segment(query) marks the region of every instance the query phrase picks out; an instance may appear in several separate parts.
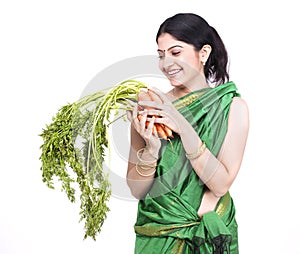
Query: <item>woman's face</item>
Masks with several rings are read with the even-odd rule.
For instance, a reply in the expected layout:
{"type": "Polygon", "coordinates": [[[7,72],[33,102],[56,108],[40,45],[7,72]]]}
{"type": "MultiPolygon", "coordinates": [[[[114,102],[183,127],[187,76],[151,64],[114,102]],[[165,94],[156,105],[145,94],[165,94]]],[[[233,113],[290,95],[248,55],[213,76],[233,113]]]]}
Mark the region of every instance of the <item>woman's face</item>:
{"type": "Polygon", "coordinates": [[[176,87],[180,86],[184,86],[191,89],[199,84],[200,81],[203,80],[203,67],[200,61],[199,57],[199,53],[195,50],[193,45],[185,43],[186,42],[179,41],[169,34],[168,33],[164,33],[159,36],[158,41],[159,67],[164,74],[169,80],[171,84],[176,87]]]}

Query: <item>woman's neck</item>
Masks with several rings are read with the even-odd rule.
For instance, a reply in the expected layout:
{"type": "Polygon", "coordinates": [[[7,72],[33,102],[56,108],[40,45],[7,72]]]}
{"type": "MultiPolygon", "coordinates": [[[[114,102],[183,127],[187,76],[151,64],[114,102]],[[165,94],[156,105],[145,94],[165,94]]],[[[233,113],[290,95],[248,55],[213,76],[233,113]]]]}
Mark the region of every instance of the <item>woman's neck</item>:
{"type": "Polygon", "coordinates": [[[206,80],[195,84],[183,85],[174,87],[171,91],[170,90],[172,96],[175,98],[180,98],[192,92],[206,88],[208,88],[210,87],[206,81],[206,80]]]}

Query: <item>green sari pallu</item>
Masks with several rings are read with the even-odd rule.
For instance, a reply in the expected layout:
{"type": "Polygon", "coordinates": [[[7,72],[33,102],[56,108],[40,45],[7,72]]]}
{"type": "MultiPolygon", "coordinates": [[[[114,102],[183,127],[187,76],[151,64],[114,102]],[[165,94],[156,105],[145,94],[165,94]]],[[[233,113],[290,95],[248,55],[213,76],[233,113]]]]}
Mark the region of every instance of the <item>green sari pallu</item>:
{"type": "MultiPolygon", "coordinates": [[[[186,253],[216,254],[229,253],[238,253],[237,224],[235,218],[235,207],[229,193],[223,196],[219,201],[214,211],[207,213],[200,219],[197,213],[206,187],[195,172],[187,159],[179,136],[175,135],[170,142],[164,141],[162,146],[155,179],[151,188],[144,200],[139,200],[137,219],[134,227],[136,235],[135,254],[186,253]]],[[[191,93],[173,102],[175,106],[192,125],[211,152],[217,157],[227,131],[229,109],[234,96],[240,96],[234,83],[229,82],[213,88],[206,88],[191,93]]]]}

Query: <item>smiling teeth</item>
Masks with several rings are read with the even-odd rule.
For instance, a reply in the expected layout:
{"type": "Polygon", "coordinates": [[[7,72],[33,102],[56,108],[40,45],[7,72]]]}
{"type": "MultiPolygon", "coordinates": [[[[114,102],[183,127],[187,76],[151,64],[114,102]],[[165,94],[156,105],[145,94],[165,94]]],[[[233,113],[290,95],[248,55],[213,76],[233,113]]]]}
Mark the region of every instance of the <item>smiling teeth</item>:
{"type": "Polygon", "coordinates": [[[168,71],[168,75],[172,75],[176,74],[182,70],[180,69],[176,69],[174,70],[168,71]]]}

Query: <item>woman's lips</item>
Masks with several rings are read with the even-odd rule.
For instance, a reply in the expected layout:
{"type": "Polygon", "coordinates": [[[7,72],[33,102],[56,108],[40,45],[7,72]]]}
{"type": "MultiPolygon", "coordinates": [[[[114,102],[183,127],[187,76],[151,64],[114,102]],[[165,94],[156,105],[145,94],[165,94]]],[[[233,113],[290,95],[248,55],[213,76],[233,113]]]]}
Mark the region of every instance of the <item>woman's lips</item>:
{"type": "Polygon", "coordinates": [[[174,69],[170,70],[166,71],[166,72],[169,77],[173,77],[179,73],[182,69],[174,69]]]}

